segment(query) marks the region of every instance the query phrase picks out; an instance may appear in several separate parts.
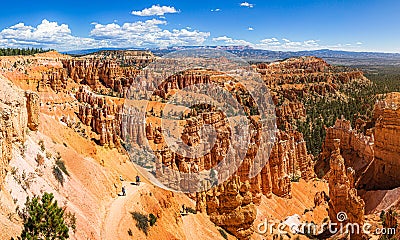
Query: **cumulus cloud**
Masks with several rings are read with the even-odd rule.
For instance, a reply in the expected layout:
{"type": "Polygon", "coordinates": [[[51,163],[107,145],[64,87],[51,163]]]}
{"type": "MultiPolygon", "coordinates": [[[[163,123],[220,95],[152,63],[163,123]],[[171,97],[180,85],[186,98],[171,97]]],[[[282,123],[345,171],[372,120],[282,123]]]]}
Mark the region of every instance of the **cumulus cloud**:
{"type": "Polygon", "coordinates": [[[242,39],[234,39],[230,37],[226,36],[217,37],[212,39],[215,42],[221,43],[227,45],[238,45],[249,46],[254,48],[268,50],[291,51],[310,50],[314,50],[324,48],[318,43],[320,42],[316,40],[296,41],[292,41],[286,38],[279,39],[274,37],[270,38],[263,39],[258,42],[253,43],[242,39]]]}
{"type": "MultiPolygon", "coordinates": [[[[188,26],[181,29],[166,29],[167,21],[162,19],[151,19],[144,21],[140,21],[120,23],[115,21],[105,24],[101,24],[97,22],[91,23],[92,27],[89,37],[81,37],[73,35],[71,30],[67,24],[61,24],[44,19],[41,23],[36,26],[29,26],[22,22],[4,29],[0,31],[0,45],[4,47],[26,48],[27,47],[41,47],[47,49],[51,48],[61,51],[106,47],[123,48],[148,47],[159,47],[193,45],[203,45],[206,40],[210,38],[210,32],[205,32],[193,29],[188,26]]],[[[316,40],[293,41],[286,38],[266,38],[256,42],[252,42],[242,39],[235,39],[225,35],[212,38],[213,42],[219,45],[235,45],[250,46],[254,48],[270,50],[293,51],[322,49],[324,48],[346,50],[360,50],[363,45],[362,42],[335,44],[329,45],[323,44],[316,40]]],[[[249,26],[248,30],[253,29],[249,26]]]]}
{"type": "Polygon", "coordinates": [[[149,8],[146,8],[140,11],[134,11],[130,12],[134,15],[139,16],[163,16],[164,14],[171,13],[177,13],[179,12],[175,7],[167,6],[154,5],[149,8]]]}
{"type": "Polygon", "coordinates": [[[293,41],[286,38],[281,38],[283,39],[279,40],[276,38],[268,38],[261,40],[257,45],[256,43],[256,47],[263,49],[272,50],[281,50],[292,51],[307,50],[311,50],[320,49],[321,47],[318,42],[317,40],[294,41],[293,41]]]}
{"type": "Polygon", "coordinates": [[[13,26],[3,29],[0,33],[0,39],[3,46],[10,47],[36,47],[51,48],[63,50],[86,47],[84,48],[101,47],[106,43],[102,41],[95,41],[94,39],[77,37],[72,35],[69,26],[65,24],[59,24],[56,22],[51,22],[45,19],[40,24],[35,27],[26,25],[23,23],[19,23],[13,26]]]}
{"type": "Polygon", "coordinates": [[[289,39],[285,38],[280,39],[276,38],[269,38],[263,39],[257,42],[250,42],[246,40],[242,39],[235,39],[227,36],[213,37],[211,41],[216,42],[220,45],[235,46],[248,46],[257,49],[269,50],[278,51],[301,51],[310,50],[329,49],[333,50],[356,51],[360,51],[363,43],[359,42],[354,43],[350,43],[326,44],[322,44],[319,40],[315,40],[293,41],[289,39]]]}
{"type": "Polygon", "coordinates": [[[0,33],[0,45],[7,47],[41,47],[47,49],[56,49],[60,51],[106,47],[123,48],[146,47],[163,47],[177,45],[202,45],[211,34],[208,32],[203,32],[196,30],[192,30],[189,26],[188,28],[167,30],[163,26],[167,25],[167,21],[158,19],[152,19],[144,21],[128,22],[121,24],[114,22],[106,24],[102,24],[95,22],[92,23],[92,29],[89,37],[79,37],[72,34],[71,30],[67,24],[59,24],[56,22],[51,22],[45,19],[38,26],[29,26],[24,23],[19,23],[13,26],[3,29],[0,33]]]}
{"type": "Polygon", "coordinates": [[[168,24],[165,20],[151,19],[151,20],[126,23],[121,25],[114,23],[104,25],[100,24],[96,24],[90,34],[91,37],[97,40],[107,40],[110,44],[122,47],[137,46],[148,46],[150,47],[159,46],[163,47],[173,45],[200,45],[210,36],[210,32],[203,32],[196,30],[191,30],[186,28],[169,30],[163,29],[160,26],[168,24]]]}
{"type": "Polygon", "coordinates": [[[220,12],[222,10],[218,8],[215,9],[211,9],[211,12],[220,12]]]}
{"type": "Polygon", "coordinates": [[[243,7],[253,8],[254,6],[255,5],[248,2],[243,2],[239,5],[243,7]]]}
{"type": "Polygon", "coordinates": [[[215,42],[218,42],[227,45],[237,45],[252,46],[253,44],[247,41],[239,39],[235,39],[225,36],[221,36],[211,39],[215,42]]]}

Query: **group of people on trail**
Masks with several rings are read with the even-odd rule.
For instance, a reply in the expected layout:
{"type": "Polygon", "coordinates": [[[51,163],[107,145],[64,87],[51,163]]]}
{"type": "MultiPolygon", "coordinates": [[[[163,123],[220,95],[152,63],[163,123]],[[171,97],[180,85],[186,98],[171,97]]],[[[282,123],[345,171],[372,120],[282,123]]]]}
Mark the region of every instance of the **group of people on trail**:
{"type": "MultiPolygon", "coordinates": [[[[136,185],[139,186],[140,184],[140,177],[138,174],[136,177],[136,185]]],[[[125,186],[122,186],[122,196],[126,196],[126,190],[125,186]]],[[[124,181],[125,180],[121,177],[123,176],[120,176],[120,181],[124,181]]]]}

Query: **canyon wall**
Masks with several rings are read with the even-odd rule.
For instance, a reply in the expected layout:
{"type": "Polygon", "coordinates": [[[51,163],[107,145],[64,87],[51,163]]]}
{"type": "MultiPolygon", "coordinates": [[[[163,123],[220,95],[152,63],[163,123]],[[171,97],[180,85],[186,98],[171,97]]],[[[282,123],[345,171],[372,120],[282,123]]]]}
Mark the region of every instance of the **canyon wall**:
{"type": "Polygon", "coordinates": [[[375,105],[374,114],[374,118],[376,122],[374,131],[375,141],[375,160],[372,166],[373,169],[369,172],[371,177],[370,179],[364,179],[363,183],[366,189],[392,189],[400,187],[400,178],[399,174],[400,168],[400,120],[400,93],[390,93],[386,98],[375,105]]]}
{"type": "Polygon", "coordinates": [[[217,225],[222,227],[239,239],[249,239],[253,233],[253,223],[257,215],[257,211],[255,206],[253,203],[253,197],[250,189],[251,187],[248,181],[244,182],[244,183],[236,176],[217,187],[210,190],[206,193],[197,193],[197,199],[198,205],[207,206],[202,208],[204,210],[205,208],[207,213],[210,217],[211,221],[217,225]]]}
{"type": "Polygon", "coordinates": [[[37,130],[38,123],[39,105],[38,96],[34,93],[27,93],[27,98],[25,98],[23,92],[15,87],[11,82],[5,79],[0,76],[0,190],[2,187],[4,178],[9,170],[8,164],[12,157],[13,146],[18,146],[22,148],[25,140],[26,128],[28,127],[33,130],[37,130]]]}
{"type": "Polygon", "coordinates": [[[346,166],[351,167],[356,171],[356,178],[358,179],[362,173],[374,159],[374,134],[365,135],[352,128],[350,121],[343,119],[337,119],[334,126],[326,128],[326,136],[323,144],[321,153],[319,157],[320,161],[317,163],[316,172],[321,178],[329,169],[329,158],[331,153],[334,149],[334,142],[336,139],[340,139],[340,145],[341,155],[344,157],[346,166]]]}
{"type": "Polygon", "coordinates": [[[319,86],[324,86],[319,90],[324,91],[331,88],[335,88],[335,83],[346,83],[354,79],[358,79],[363,78],[363,72],[348,68],[336,67],[330,65],[320,58],[314,57],[300,57],[298,58],[293,58],[278,62],[270,63],[269,64],[263,63],[257,65],[257,71],[263,75],[265,83],[274,90],[288,84],[303,84],[307,83],[310,85],[304,86],[306,90],[318,90],[318,88],[313,89],[313,84],[309,83],[319,83],[319,86]]]}
{"type": "Polygon", "coordinates": [[[120,146],[120,126],[119,117],[121,110],[121,105],[117,105],[113,100],[104,96],[100,96],[93,93],[86,87],[82,86],[76,94],[77,100],[81,102],[79,109],[78,117],[82,122],[84,124],[91,127],[95,133],[99,134],[99,144],[103,146],[107,146],[111,148],[118,147],[120,146]]]}
{"type": "Polygon", "coordinates": [[[347,167],[352,167],[355,171],[356,186],[360,189],[371,190],[386,190],[393,189],[400,186],[400,179],[397,173],[400,169],[400,165],[398,159],[400,155],[400,139],[397,137],[400,133],[400,123],[399,119],[400,113],[400,93],[391,93],[383,100],[376,103],[374,110],[374,117],[375,127],[366,130],[366,134],[360,133],[358,130],[352,129],[350,122],[343,119],[338,119],[334,126],[326,129],[326,137],[323,146],[323,150],[314,170],[318,173],[322,172],[326,173],[329,169],[329,162],[327,161],[334,146],[335,139],[340,139],[340,148],[347,167]]]}
{"type": "MultiPolygon", "coordinates": [[[[330,160],[329,185],[329,209],[328,213],[332,222],[339,224],[343,224],[343,228],[348,223],[354,224],[356,222],[361,228],[364,223],[364,211],[365,203],[358,195],[354,181],[355,171],[350,167],[346,167],[343,157],[340,154],[340,145],[341,141],[338,139],[333,140],[333,149],[331,153],[330,160]]],[[[363,239],[361,229],[359,229],[359,233],[350,234],[352,239],[363,239]]]]}

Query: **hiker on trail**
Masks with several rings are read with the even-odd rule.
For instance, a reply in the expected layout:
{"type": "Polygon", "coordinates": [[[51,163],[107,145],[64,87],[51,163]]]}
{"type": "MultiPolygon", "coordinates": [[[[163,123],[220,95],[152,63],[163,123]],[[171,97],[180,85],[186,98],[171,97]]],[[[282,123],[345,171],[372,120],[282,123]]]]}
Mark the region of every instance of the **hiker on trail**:
{"type": "Polygon", "coordinates": [[[122,188],[122,196],[126,196],[126,192],[125,187],[124,185],[122,188]]]}
{"type": "Polygon", "coordinates": [[[139,187],[140,183],[140,178],[137,174],[136,179],[136,183],[139,187]]]}
{"type": "Polygon", "coordinates": [[[186,212],[186,208],[184,204],[182,204],[182,213],[185,213],[186,212]]]}

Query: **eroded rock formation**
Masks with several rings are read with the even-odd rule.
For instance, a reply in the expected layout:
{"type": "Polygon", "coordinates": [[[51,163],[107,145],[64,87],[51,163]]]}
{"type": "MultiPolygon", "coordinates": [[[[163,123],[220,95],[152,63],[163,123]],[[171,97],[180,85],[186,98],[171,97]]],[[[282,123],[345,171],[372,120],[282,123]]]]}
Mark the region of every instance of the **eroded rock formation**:
{"type": "Polygon", "coordinates": [[[334,150],[334,143],[335,139],[340,139],[340,148],[347,167],[352,167],[355,171],[356,186],[360,189],[371,190],[384,190],[393,189],[400,186],[400,179],[397,173],[400,168],[398,159],[400,155],[400,139],[397,137],[400,133],[400,123],[399,119],[400,113],[400,93],[391,93],[386,98],[375,105],[374,114],[375,127],[366,130],[366,135],[352,128],[349,121],[342,119],[338,119],[334,126],[326,129],[326,138],[323,144],[323,150],[320,157],[320,161],[317,163],[315,171],[322,176],[329,170],[329,165],[328,161],[331,152],[334,150]]]}
{"type": "Polygon", "coordinates": [[[25,140],[25,131],[27,124],[28,116],[26,106],[26,100],[24,97],[22,92],[16,88],[7,80],[0,77],[0,190],[2,187],[4,178],[9,170],[8,164],[12,157],[13,142],[22,144],[25,140]]]}
{"type": "MultiPolygon", "coordinates": [[[[238,238],[241,239],[249,239],[253,232],[252,226],[257,214],[255,205],[253,203],[252,194],[250,190],[250,184],[247,180],[244,184],[238,179],[240,178],[236,176],[222,185],[207,192],[206,197],[206,209],[207,213],[210,217],[211,221],[217,225],[222,227],[238,238]]],[[[198,200],[198,209],[204,209],[204,195],[203,198],[198,200]]]]}
{"type": "MultiPolygon", "coordinates": [[[[365,203],[358,195],[354,181],[355,171],[350,167],[346,167],[344,160],[340,153],[340,140],[336,138],[333,142],[334,148],[331,153],[330,160],[329,185],[329,195],[330,199],[329,204],[329,216],[332,222],[344,224],[343,226],[348,223],[355,224],[356,222],[359,226],[363,226],[364,220],[364,211],[365,203]]],[[[351,239],[362,239],[362,233],[360,228],[358,234],[355,232],[351,234],[351,239]]]]}
{"type": "Polygon", "coordinates": [[[66,69],[62,68],[52,68],[48,70],[43,72],[42,73],[42,79],[38,81],[36,89],[36,91],[43,92],[41,91],[46,91],[46,88],[49,87],[53,90],[57,92],[63,91],[67,87],[68,83],[68,77],[66,69]]]}
{"type": "Polygon", "coordinates": [[[358,178],[362,172],[374,159],[374,135],[367,136],[352,128],[350,121],[343,119],[337,119],[334,126],[326,128],[326,136],[324,141],[320,158],[321,160],[318,164],[316,172],[321,178],[329,169],[329,161],[327,161],[335,147],[334,145],[335,139],[340,139],[340,145],[341,155],[344,157],[346,166],[351,167],[356,171],[356,177],[358,178]]]}
{"type": "Polygon", "coordinates": [[[38,130],[39,122],[39,114],[40,102],[39,95],[34,92],[27,91],[25,94],[27,100],[26,102],[28,117],[28,125],[29,129],[33,131],[37,131],[38,130]]]}
{"type": "Polygon", "coordinates": [[[383,101],[379,102],[375,105],[374,116],[376,122],[374,134],[375,136],[375,160],[373,164],[373,174],[372,181],[366,184],[366,188],[389,189],[400,187],[400,174],[399,176],[400,167],[400,93],[390,93],[383,101]]]}
{"type": "Polygon", "coordinates": [[[261,188],[264,195],[271,196],[271,193],[281,197],[291,197],[291,181],[300,177],[307,181],[315,177],[313,166],[313,156],[307,153],[306,144],[301,133],[295,131],[287,133],[283,131],[278,131],[277,139],[273,148],[267,164],[263,169],[261,173],[261,188]]]}
{"type": "Polygon", "coordinates": [[[134,84],[136,84],[135,79],[141,68],[153,61],[154,57],[150,52],[144,51],[110,51],[108,52],[100,52],[87,56],[81,58],[69,59],[63,61],[63,66],[69,77],[76,82],[85,84],[91,87],[94,91],[109,94],[116,92],[119,97],[124,97],[129,89],[134,84]]]}
{"type": "MultiPolygon", "coordinates": [[[[346,83],[353,79],[363,78],[363,74],[361,71],[357,71],[347,68],[338,68],[331,66],[321,59],[314,57],[301,57],[297,58],[293,58],[280,62],[276,62],[269,64],[262,63],[257,65],[257,70],[262,74],[267,85],[275,89],[287,84],[299,84],[310,83],[309,85],[304,89],[325,91],[335,87],[335,83],[346,83]],[[312,89],[314,84],[310,84],[311,83],[327,83],[319,86],[325,86],[318,89],[312,89]]],[[[296,85],[292,86],[296,88],[296,85]]]]}
{"type": "Polygon", "coordinates": [[[119,121],[119,115],[121,111],[121,106],[113,102],[112,99],[108,99],[107,97],[99,96],[93,93],[85,87],[81,87],[76,94],[76,98],[83,104],[79,106],[79,111],[78,116],[81,121],[86,125],[92,127],[93,131],[100,135],[99,143],[103,146],[108,146],[111,148],[116,147],[120,145],[120,129],[121,125],[119,121]]]}

